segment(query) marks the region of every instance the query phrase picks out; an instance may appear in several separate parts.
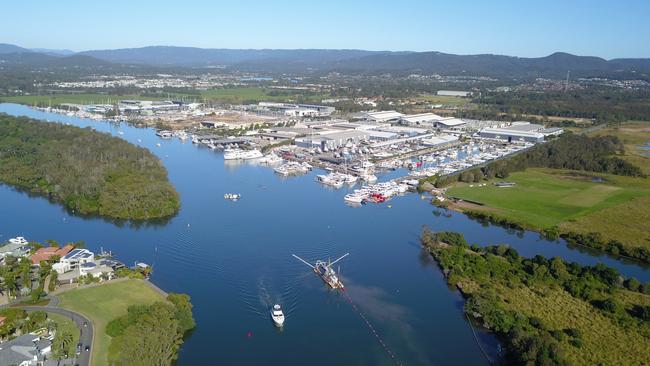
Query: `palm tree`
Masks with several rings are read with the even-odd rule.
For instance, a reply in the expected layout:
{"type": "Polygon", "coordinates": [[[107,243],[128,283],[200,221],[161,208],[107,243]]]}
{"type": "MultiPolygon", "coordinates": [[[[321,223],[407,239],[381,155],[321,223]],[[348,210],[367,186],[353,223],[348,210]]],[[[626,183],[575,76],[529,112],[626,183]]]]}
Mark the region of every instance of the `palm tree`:
{"type": "Polygon", "coordinates": [[[73,341],[73,335],[68,331],[64,329],[60,329],[62,330],[57,331],[52,343],[53,355],[57,360],[60,360],[67,357],[68,351],[73,341]]]}

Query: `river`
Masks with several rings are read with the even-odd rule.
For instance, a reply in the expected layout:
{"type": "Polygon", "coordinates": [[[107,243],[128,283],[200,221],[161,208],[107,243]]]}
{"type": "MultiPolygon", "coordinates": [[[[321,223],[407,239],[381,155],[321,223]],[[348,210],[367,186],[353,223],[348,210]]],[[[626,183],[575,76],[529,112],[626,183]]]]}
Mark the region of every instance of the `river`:
{"type": "MultiPolygon", "coordinates": [[[[221,154],[183,141],[159,139],[152,130],[43,112],[16,104],[0,104],[0,112],[62,122],[107,132],[149,149],[160,157],[181,197],[181,212],[164,224],[136,225],[71,215],[59,205],[0,184],[0,240],[19,235],[35,241],[54,239],[60,242],[84,240],[90,250],[110,250],[124,262],[144,261],[154,266],[152,281],[166,291],[188,293],[192,298],[197,326],[182,347],[177,365],[220,364],[253,365],[282,364],[338,365],[351,364],[394,365],[389,353],[394,354],[398,363],[412,365],[488,364],[462,312],[463,301],[458,292],[449,289],[432,259],[419,246],[419,236],[424,224],[435,230],[462,231],[470,242],[481,245],[507,243],[526,256],[558,256],[584,264],[604,263],[643,281],[650,280],[650,268],[581,249],[568,248],[563,241],[550,242],[531,232],[512,232],[499,227],[481,225],[456,212],[439,211],[415,193],[395,198],[387,204],[351,208],[342,201],[348,189],[328,190],[314,181],[316,171],[303,176],[281,179],[270,168],[248,164],[224,164],[221,154]],[[305,265],[291,257],[292,253],[312,260],[338,257],[348,251],[352,254],[339,264],[349,297],[375,330],[388,349],[386,351],[345,295],[328,289],[305,265]],[[274,328],[267,311],[275,302],[283,304],[287,318],[283,331],[274,328]],[[223,200],[224,192],[243,194],[239,202],[223,200]]],[[[498,342],[490,334],[479,332],[480,344],[494,359],[498,342]]]]}

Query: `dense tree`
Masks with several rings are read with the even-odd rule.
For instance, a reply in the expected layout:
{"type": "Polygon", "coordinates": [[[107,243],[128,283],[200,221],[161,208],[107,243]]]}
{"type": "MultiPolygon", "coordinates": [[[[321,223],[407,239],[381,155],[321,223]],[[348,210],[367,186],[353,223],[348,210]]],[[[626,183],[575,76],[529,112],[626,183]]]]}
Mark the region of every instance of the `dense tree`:
{"type": "Polygon", "coordinates": [[[117,337],[112,340],[109,351],[109,362],[116,365],[133,365],[152,366],[171,365],[176,358],[178,349],[182,343],[183,332],[176,316],[176,307],[170,304],[158,302],[148,307],[140,308],[129,308],[130,312],[135,310],[138,315],[132,315],[133,324],[128,325],[117,337]]]}
{"type": "Polygon", "coordinates": [[[83,129],[56,123],[39,122],[22,117],[11,117],[0,113],[0,181],[27,190],[44,195],[63,204],[69,209],[77,212],[124,219],[149,219],[170,216],[179,209],[178,195],[167,179],[167,172],[158,159],[146,149],[135,146],[121,139],[97,132],[89,128],[83,129]]]}

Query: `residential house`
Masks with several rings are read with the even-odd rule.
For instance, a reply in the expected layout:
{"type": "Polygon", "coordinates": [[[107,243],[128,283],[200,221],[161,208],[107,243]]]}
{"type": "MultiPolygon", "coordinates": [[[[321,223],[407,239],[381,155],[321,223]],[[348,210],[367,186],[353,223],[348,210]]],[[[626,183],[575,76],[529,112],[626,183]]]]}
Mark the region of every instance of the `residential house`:
{"type": "Polygon", "coordinates": [[[44,360],[44,356],[51,352],[51,341],[45,338],[42,338],[37,335],[32,333],[28,333],[20,336],[9,341],[0,344],[0,365],[32,366],[36,366],[44,360]]]}

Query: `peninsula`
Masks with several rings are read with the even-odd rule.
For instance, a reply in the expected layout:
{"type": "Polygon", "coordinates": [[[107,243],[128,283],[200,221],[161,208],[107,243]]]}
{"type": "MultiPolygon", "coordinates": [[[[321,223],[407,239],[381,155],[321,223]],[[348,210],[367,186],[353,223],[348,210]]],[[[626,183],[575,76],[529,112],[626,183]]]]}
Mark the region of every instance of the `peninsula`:
{"type": "Polygon", "coordinates": [[[131,144],[124,140],[88,128],[84,129],[57,123],[41,122],[22,117],[16,117],[0,114],[0,182],[46,197],[61,203],[69,210],[83,214],[94,214],[109,218],[132,220],[147,220],[167,217],[175,214],[180,206],[179,195],[168,180],[167,172],[159,159],[146,149],[131,144]]]}

